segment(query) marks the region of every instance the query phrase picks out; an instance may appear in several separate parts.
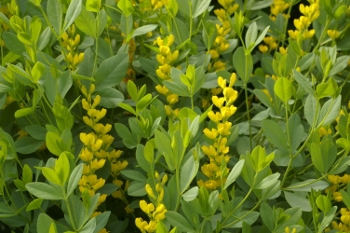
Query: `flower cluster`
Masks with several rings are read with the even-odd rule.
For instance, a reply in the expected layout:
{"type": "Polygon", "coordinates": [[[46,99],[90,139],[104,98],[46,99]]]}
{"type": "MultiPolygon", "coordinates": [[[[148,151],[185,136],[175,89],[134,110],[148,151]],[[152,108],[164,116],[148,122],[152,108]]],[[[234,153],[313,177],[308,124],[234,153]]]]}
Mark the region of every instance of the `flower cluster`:
{"type": "MultiPolygon", "coordinates": [[[[270,18],[271,20],[275,21],[277,16],[280,14],[283,14],[284,11],[290,7],[290,4],[283,0],[274,0],[272,5],[270,7],[270,13],[271,11],[270,18]]],[[[285,18],[289,17],[288,15],[285,14],[283,15],[285,18]]]]}
{"type": "Polygon", "coordinates": [[[231,16],[238,8],[240,6],[234,2],[234,0],[218,0],[219,4],[224,8],[214,10],[214,12],[221,24],[216,24],[217,35],[214,41],[213,46],[208,52],[211,56],[211,61],[207,70],[212,71],[225,70],[226,65],[224,61],[219,60],[219,56],[229,48],[229,44],[227,38],[231,31],[231,26],[228,20],[227,15],[231,16]]]}
{"type": "Polygon", "coordinates": [[[62,38],[63,46],[67,49],[68,53],[65,56],[65,58],[70,70],[75,70],[78,64],[82,62],[84,59],[84,53],[77,52],[77,46],[79,45],[80,41],[80,36],[81,35],[76,32],[76,28],[74,24],[72,24],[67,31],[62,34],[62,38]]]}
{"type": "MultiPolygon", "coordinates": [[[[174,50],[172,51],[171,47],[175,40],[174,36],[171,34],[162,40],[159,36],[154,42],[159,48],[159,52],[156,56],[156,59],[159,65],[156,71],[157,76],[162,80],[167,80],[171,79],[170,76],[170,70],[173,66],[172,65],[177,59],[179,55],[179,50],[174,50]]],[[[177,115],[178,109],[173,110],[171,106],[175,104],[179,101],[179,96],[175,94],[171,93],[165,85],[158,85],[155,87],[158,92],[166,97],[168,105],[164,106],[168,115],[177,115]]]]}
{"type": "Polygon", "coordinates": [[[148,195],[153,202],[154,203],[147,203],[144,199],[139,202],[140,209],[148,216],[150,220],[149,222],[145,221],[140,217],[136,218],[135,221],[136,226],[143,232],[151,233],[156,231],[157,223],[165,218],[165,214],[167,210],[164,204],[162,203],[164,195],[164,188],[163,188],[169,177],[165,174],[161,180],[158,173],[156,171],[155,177],[158,181],[155,188],[156,190],[156,194],[150,185],[146,184],[145,188],[148,195]]]}
{"type": "Polygon", "coordinates": [[[228,151],[229,153],[229,148],[227,145],[228,137],[231,133],[230,131],[232,124],[228,119],[234,114],[237,108],[233,104],[238,95],[237,91],[232,88],[236,80],[236,74],[232,73],[229,84],[227,88],[226,80],[221,77],[218,78],[218,83],[223,93],[223,97],[213,96],[212,99],[213,104],[220,110],[216,112],[210,111],[208,114],[209,119],[217,125],[211,129],[205,128],[203,131],[206,137],[213,141],[213,145],[205,145],[201,147],[205,155],[207,155],[209,159],[209,163],[205,164],[201,167],[201,170],[208,179],[207,181],[200,180],[198,183],[199,186],[204,186],[209,189],[216,189],[224,183],[227,175],[228,175],[228,169],[225,165],[224,169],[221,168],[229,161],[228,151]]]}
{"type": "Polygon", "coordinates": [[[260,44],[259,47],[260,52],[264,53],[271,52],[269,51],[273,50],[277,49],[278,45],[278,43],[277,39],[271,36],[268,36],[263,39],[264,44],[260,44]]]}
{"type": "Polygon", "coordinates": [[[341,222],[338,223],[337,221],[332,221],[332,228],[342,232],[350,232],[350,212],[348,208],[341,208],[340,212],[341,216],[340,218],[341,222]]]}
{"type": "MultiPolygon", "coordinates": [[[[102,178],[98,179],[95,173],[96,171],[104,166],[107,158],[111,165],[111,174],[114,179],[114,183],[121,185],[124,183],[116,178],[120,174],[120,170],[124,169],[128,164],[126,160],[122,162],[118,160],[122,152],[121,151],[111,150],[110,147],[114,139],[108,132],[112,129],[112,125],[99,123],[100,120],[106,115],[107,111],[103,108],[100,110],[96,109],[102,98],[97,94],[93,99],[92,95],[96,87],[92,84],[88,91],[84,85],[80,88],[85,97],[82,101],[82,106],[87,112],[87,116],[83,116],[84,123],[91,128],[92,132],[80,134],[80,139],[84,145],[79,156],[84,163],[83,177],[79,183],[79,188],[82,193],[86,188],[91,196],[95,194],[97,190],[103,186],[106,181],[102,178]]],[[[100,196],[99,203],[103,203],[107,196],[104,194],[100,196]]]]}
{"type": "Polygon", "coordinates": [[[319,7],[319,0],[308,0],[310,4],[309,6],[305,6],[304,4],[300,4],[299,7],[300,12],[303,14],[299,19],[295,19],[293,23],[297,30],[288,30],[288,33],[291,38],[297,40],[308,39],[313,37],[315,33],[315,29],[308,30],[309,26],[313,23],[312,22],[318,18],[320,14],[319,7]]]}
{"type": "Polygon", "coordinates": [[[350,175],[346,174],[342,175],[344,176],[334,175],[328,175],[327,177],[330,183],[333,185],[326,189],[326,193],[332,192],[331,193],[332,195],[334,200],[338,202],[342,202],[343,199],[341,193],[339,192],[340,188],[341,188],[347,185],[350,181],[350,175]]]}

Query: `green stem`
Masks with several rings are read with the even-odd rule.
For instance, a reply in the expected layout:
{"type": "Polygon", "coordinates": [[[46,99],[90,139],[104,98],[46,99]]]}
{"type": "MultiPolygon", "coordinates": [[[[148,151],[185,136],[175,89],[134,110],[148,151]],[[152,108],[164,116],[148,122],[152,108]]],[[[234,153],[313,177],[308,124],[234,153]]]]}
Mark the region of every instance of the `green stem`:
{"type": "Polygon", "coordinates": [[[251,119],[249,105],[248,91],[247,87],[247,83],[244,83],[245,100],[246,106],[246,111],[248,122],[249,131],[250,145],[250,149],[252,149],[252,134],[251,123],[251,119]]]}

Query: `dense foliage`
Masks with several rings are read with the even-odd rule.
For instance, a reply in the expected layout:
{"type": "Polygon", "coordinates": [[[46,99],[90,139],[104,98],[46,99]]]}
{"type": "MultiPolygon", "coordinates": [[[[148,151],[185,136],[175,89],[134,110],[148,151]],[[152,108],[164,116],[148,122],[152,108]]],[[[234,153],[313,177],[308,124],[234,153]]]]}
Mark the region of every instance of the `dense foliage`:
{"type": "Polygon", "coordinates": [[[317,232],[350,232],[350,118],[349,114],[350,42],[350,0],[218,0],[216,7],[206,0],[4,0],[0,4],[0,50],[0,232],[70,233],[169,232],[272,232],[276,233],[317,232]]]}

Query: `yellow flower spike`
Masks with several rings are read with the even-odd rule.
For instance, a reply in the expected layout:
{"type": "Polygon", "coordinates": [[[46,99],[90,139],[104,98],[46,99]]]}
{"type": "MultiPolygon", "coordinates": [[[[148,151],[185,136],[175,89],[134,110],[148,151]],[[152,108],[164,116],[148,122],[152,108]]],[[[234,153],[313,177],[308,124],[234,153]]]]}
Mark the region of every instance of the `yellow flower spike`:
{"type": "Polygon", "coordinates": [[[68,63],[72,64],[73,62],[73,58],[72,53],[69,52],[67,55],[67,59],[68,63]]]}
{"type": "Polygon", "coordinates": [[[238,92],[236,91],[231,87],[228,87],[223,89],[223,94],[227,103],[226,105],[230,105],[235,101],[238,96],[238,92]]]}
{"type": "Polygon", "coordinates": [[[208,189],[214,190],[215,189],[218,187],[217,182],[213,180],[209,180],[205,182],[205,187],[208,189]]]}
{"type": "Polygon", "coordinates": [[[287,49],[285,49],[285,48],[281,46],[280,48],[279,46],[279,52],[283,55],[287,54],[287,49]]]}
{"type": "Polygon", "coordinates": [[[68,42],[69,38],[68,34],[66,33],[68,32],[64,32],[61,37],[65,42],[68,42]]]}
{"type": "Polygon", "coordinates": [[[161,94],[166,95],[168,92],[169,94],[169,92],[168,88],[164,85],[165,86],[159,85],[158,85],[155,87],[157,91],[161,94]]]}
{"type": "Polygon", "coordinates": [[[89,162],[93,159],[93,155],[87,148],[83,148],[79,156],[79,158],[85,162],[89,162]]]}
{"type": "Polygon", "coordinates": [[[103,142],[103,147],[108,147],[113,143],[114,139],[114,137],[108,134],[106,134],[101,137],[100,138],[103,142]]]}
{"type": "Polygon", "coordinates": [[[347,214],[342,215],[340,219],[344,224],[349,226],[350,224],[350,217],[349,213],[345,213],[347,214]]]}
{"type": "Polygon", "coordinates": [[[156,71],[157,76],[162,79],[163,79],[163,80],[167,78],[167,75],[161,71],[162,70],[158,68],[156,71]]]}
{"type": "Polygon", "coordinates": [[[143,232],[145,231],[145,227],[149,225],[148,224],[145,220],[144,222],[143,219],[139,217],[140,218],[136,218],[135,220],[135,224],[137,227],[138,228],[143,232]]]}
{"type": "Polygon", "coordinates": [[[172,105],[178,102],[179,100],[179,96],[175,94],[171,94],[167,96],[167,100],[170,105],[172,105]]]}
{"type": "Polygon", "coordinates": [[[174,43],[175,40],[174,35],[170,34],[167,39],[167,45],[170,46],[174,43]]]}
{"type": "Polygon", "coordinates": [[[218,84],[222,89],[226,88],[226,79],[222,79],[224,78],[220,76],[218,78],[218,84]]]}
{"type": "Polygon", "coordinates": [[[153,191],[153,190],[149,184],[146,184],[145,187],[146,192],[150,197],[155,199],[156,197],[153,191]]]}
{"type": "Polygon", "coordinates": [[[153,216],[154,218],[156,214],[162,213],[166,211],[165,205],[161,203],[162,204],[159,204],[153,214],[154,214],[153,216]]]}
{"type": "Polygon", "coordinates": [[[82,103],[83,109],[88,110],[90,109],[90,105],[85,98],[83,100],[82,98],[82,103]]]}
{"type": "Polygon", "coordinates": [[[207,138],[209,138],[213,140],[216,139],[217,135],[218,135],[218,131],[214,128],[211,130],[210,130],[207,128],[206,127],[203,131],[203,132],[207,138]]]}

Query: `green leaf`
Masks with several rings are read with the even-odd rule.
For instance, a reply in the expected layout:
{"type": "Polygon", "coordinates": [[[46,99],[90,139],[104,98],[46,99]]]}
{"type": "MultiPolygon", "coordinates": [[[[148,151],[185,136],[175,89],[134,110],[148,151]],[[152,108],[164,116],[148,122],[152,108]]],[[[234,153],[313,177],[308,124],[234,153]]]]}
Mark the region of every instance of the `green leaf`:
{"type": "Polygon", "coordinates": [[[82,0],[72,0],[69,6],[68,7],[64,21],[63,32],[67,30],[73,23],[79,15],[81,11],[82,7],[82,0]]]}
{"type": "Polygon", "coordinates": [[[284,193],[286,200],[291,207],[296,207],[301,209],[302,211],[307,212],[311,212],[312,210],[312,208],[308,199],[301,193],[295,193],[284,191],[284,193]]]}
{"type": "Polygon", "coordinates": [[[166,215],[167,220],[169,221],[171,225],[178,228],[179,230],[187,232],[195,232],[195,230],[193,227],[186,218],[181,215],[175,211],[167,211],[165,215],[166,215]]]}
{"type": "Polygon", "coordinates": [[[255,45],[256,38],[257,40],[258,30],[257,25],[255,21],[252,23],[251,23],[245,35],[245,45],[247,49],[251,51],[251,49],[249,49],[255,45]]]}
{"type": "Polygon", "coordinates": [[[29,108],[24,108],[20,109],[15,112],[15,118],[19,118],[30,115],[34,113],[34,109],[27,107],[29,108]]]}
{"type": "Polygon", "coordinates": [[[36,62],[32,69],[31,73],[32,77],[32,82],[36,84],[37,84],[41,77],[42,77],[45,70],[45,66],[40,62],[36,62]]]}
{"type": "Polygon", "coordinates": [[[324,213],[325,213],[331,209],[332,205],[328,197],[324,196],[325,195],[321,195],[316,198],[316,204],[319,209],[324,213]]]}
{"type": "Polygon", "coordinates": [[[313,89],[307,78],[297,71],[295,70],[293,70],[293,76],[294,78],[301,88],[302,88],[308,93],[315,97],[316,97],[315,91],[313,89]]]}
{"type": "Polygon", "coordinates": [[[69,178],[67,188],[67,196],[69,196],[71,195],[78,184],[81,178],[83,171],[83,163],[77,165],[73,170],[69,178]]]}
{"type": "Polygon", "coordinates": [[[327,83],[320,83],[316,88],[316,94],[319,100],[320,99],[325,97],[329,97],[333,96],[338,88],[336,82],[331,78],[330,77],[327,83]]]}
{"type": "Polygon", "coordinates": [[[335,99],[329,99],[322,107],[319,115],[318,122],[318,126],[316,127],[319,127],[330,124],[331,123],[338,117],[340,111],[341,105],[341,95],[340,95],[335,99]]]}
{"type": "Polygon", "coordinates": [[[275,83],[274,90],[276,95],[286,104],[287,104],[288,100],[292,97],[294,92],[295,92],[294,88],[290,80],[289,80],[286,78],[282,77],[278,79],[277,80],[275,83]]]}
{"type": "Polygon", "coordinates": [[[189,189],[189,190],[182,194],[182,198],[187,202],[189,202],[193,200],[198,196],[198,192],[199,190],[198,186],[195,186],[189,189]]]}
{"type": "Polygon", "coordinates": [[[34,183],[29,183],[25,185],[28,191],[35,196],[39,198],[50,200],[63,200],[64,198],[61,188],[58,186],[53,186],[46,183],[38,182],[32,182],[34,183]]]}
{"type": "Polygon", "coordinates": [[[312,188],[313,189],[317,191],[318,190],[323,190],[329,187],[329,183],[325,181],[320,180],[318,181],[315,179],[309,179],[304,181],[295,183],[283,189],[290,191],[303,191],[310,192],[312,188]]]}
{"type": "Polygon", "coordinates": [[[253,187],[256,189],[265,189],[271,187],[271,186],[276,184],[276,182],[280,176],[280,173],[274,173],[270,175],[269,175],[266,177],[259,183],[255,186],[253,187]]]}
{"type": "Polygon", "coordinates": [[[100,95],[101,97],[101,101],[99,105],[106,108],[114,108],[118,106],[124,99],[124,95],[118,90],[114,88],[110,87],[106,87],[104,88],[100,88],[95,91],[97,92],[94,92],[94,95],[100,95]]]}
{"type": "Polygon", "coordinates": [[[52,222],[50,225],[50,227],[48,233],[57,233],[57,230],[55,222],[52,222]]]}
{"type": "Polygon", "coordinates": [[[318,109],[317,108],[317,100],[313,95],[309,94],[305,101],[304,114],[305,117],[310,126],[313,126],[315,120],[315,116],[316,116],[319,114],[320,110],[318,109]],[[317,113],[316,110],[316,108],[317,109],[317,113]]]}
{"type": "Polygon", "coordinates": [[[36,198],[27,205],[26,210],[27,212],[41,208],[41,205],[43,201],[43,199],[37,198],[36,198]]]}
{"type": "Polygon", "coordinates": [[[141,197],[147,194],[145,188],[145,187],[147,183],[146,182],[132,181],[129,186],[127,192],[129,196],[140,197],[141,197]]]}
{"type": "Polygon", "coordinates": [[[53,154],[58,156],[63,152],[60,147],[59,144],[61,141],[60,137],[55,133],[51,132],[47,132],[46,135],[46,144],[49,151],[53,154]]]}
{"type": "Polygon", "coordinates": [[[118,8],[122,11],[125,16],[127,17],[134,12],[134,8],[130,0],[120,0],[117,4],[118,8]]]}
{"type": "Polygon", "coordinates": [[[30,182],[32,182],[33,177],[33,173],[30,167],[26,164],[24,164],[23,168],[22,177],[22,181],[26,184],[30,182]]]}
{"type": "Polygon", "coordinates": [[[19,138],[19,139],[15,141],[16,148],[16,152],[23,154],[30,154],[34,152],[40,148],[44,142],[41,140],[37,140],[31,137],[22,137],[24,138],[19,138]]]}
{"type": "Polygon", "coordinates": [[[50,182],[58,185],[62,185],[60,178],[55,170],[51,168],[45,167],[43,169],[42,167],[42,172],[46,179],[50,182]]]}
{"type": "Polygon", "coordinates": [[[2,33],[2,38],[7,46],[5,47],[14,53],[18,55],[22,55],[23,52],[25,52],[25,48],[23,43],[17,38],[16,34],[9,32],[5,32],[7,31],[3,32],[2,33]]]}
{"type": "Polygon", "coordinates": [[[263,121],[262,126],[262,127],[264,134],[270,143],[271,143],[280,149],[286,152],[290,151],[288,150],[287,137],[282,128],[279,124],[274,121],[267,119],[263,121]]]}
{"type": "Polygon", "coordinates": [[[47,5],[47,13],[48,19],[57,35],[61,35],[62,15],[63,17],[62,10],[62,5],[60,1],[54,0],[48,0],[47,5]]]}
{"type": "Polygon", "coordinates": [[[170,170],[174,170],[175,168],[175,156],[171,146],[171,142],[169,137],[163,133],[159,131],[156,131],[155,134],[155,141],[156,147],[161,154],[163,155],[170,170]]]}
{"type": "Polygon", "coordinates": [[[53,219],[46,214],[44,213],[40,213],[38,218],[37,225],[37,233],[48,233],[51,225],[52,222],[53,224],[53,219]]]}
{"type": "Polygon", "coordinates": [[[322,221],[319,227],[319,231],[322,232],[325,228],[329,226],[330,222],[331,223],[335,216],[337,210],[337,206],[333,206],[330,210],[325,213],[325,216],[324,216],[322,221]]]}
{"type": "Polygon", "coordinates": [[[87,0],[86,3],[86,9],[89,11],[94,12],[98,12],[100,10],[101,4],[101,0],[87,0]]]}
{"type": "Polygon", "coordinates": [[[236,180],[239,176],[240,175],[244,165],[245,161],[244,159],[240,159],[231,170],[225,182],[224,189],[228,189],[226,188],[232,184],[232,183],[236,181],[236,180]]]}
{"type": "Polygon", "coordinates": [[[17,38],[24,44],[27,45],[32,46],[32,41],[30,35],[29,35],[25,32],[20,32],[17,34],[17,38]]]}
{"type": "Polygon", "coordinates": [[[207,10],[209,6],[211,1],[209,0],[199,0],[195,1],[192,1],[192,8],[193,6],[192,13],[192,18],[196,18],[197,17],[207,10]]]}
{"type": "Polygon", "coordinates": [[[253,72],[253,61],[252,57],[250,53],[246,54],[245,55],[245,51],[243,47],[239,47],[235,52],[233,55],[233,65],[235,68],[239,76],[243,81],[244,83],[248,83],[250,77],[253,72]]]}
{"type": "Polygon", "coordinates": [[[136,29],[135,30],[133,33],[131,38],[135,38],[134,37],[146,34],[149,32],[153,31],[159,26],[156,24],[147,24],[149,25],[145,25],[140,27],[136,29]]]}
{"type": "Polygon", "coordinates": [[[199,161],[197,160],[195,160],[194,156],[190,156],[180,169],[180,191],[181,193],[185,192],[195,177],[198,171],[199,165],[199,161]]]}
{"type": "Polygon", "coordinates": [[[95,17],[93,13],[88,11],[83,7],[82,7],[81,11],[74,23],[79,29],[80,30],[86,34],[92,36],[92,37],[96,37],[97,36],[96,27],[96,21],[95,17]]]}
{"type": "Polygon", "coordinates": [[[129,95],[133,101],[137,102],[138,100],[138,90],[135,84],[132,80],[129,80],[127,83],[127,90],[129,95]]]}
{"type": "Polygon", "coordinates": [[[137,143],[135,139],[132,134],[131,134],[129,129],[123,124],[119,123],[115,123],[114,127],[117,133],[122,139],[125,146],[131,149],[137,146],[137,143]]]}
{"type": "Polygon", "coordinates": [[[55,171],[56,171],[60,181],[61,185],[65,184],[67,180],[70,173],[70,164],[68,159],[66,153],[61,153],[57,161],[56,162],[55,167],[55,171]]]}
{"type": "Polygon", "coordinates": [[[137,115],[135,109],[128,104],[124,103],[119,103],[119,104],[118,106],[127,111],[131,113],[136,116],[137,115]]]}
{"type": "Polygon", "coordinates": [[[136,181],[143,182],[143,183],[147,182],[147,177],[142,173],[138,171],[132,170],[122,170],[121,173],[124,177],[125,176],[130,179],[136,181]]]}
{"type": "Polygon", "coordinates": [[[126,75],[126,72],[128,67],[129,59],[127,55],[123,54],[118,54],[114,56],[107,59],[103,61],[97,70],[94,76],[95,78],[96,91],[99,89],[101,89],[113,87],[119,84],[123,79],[126,75]]]}

